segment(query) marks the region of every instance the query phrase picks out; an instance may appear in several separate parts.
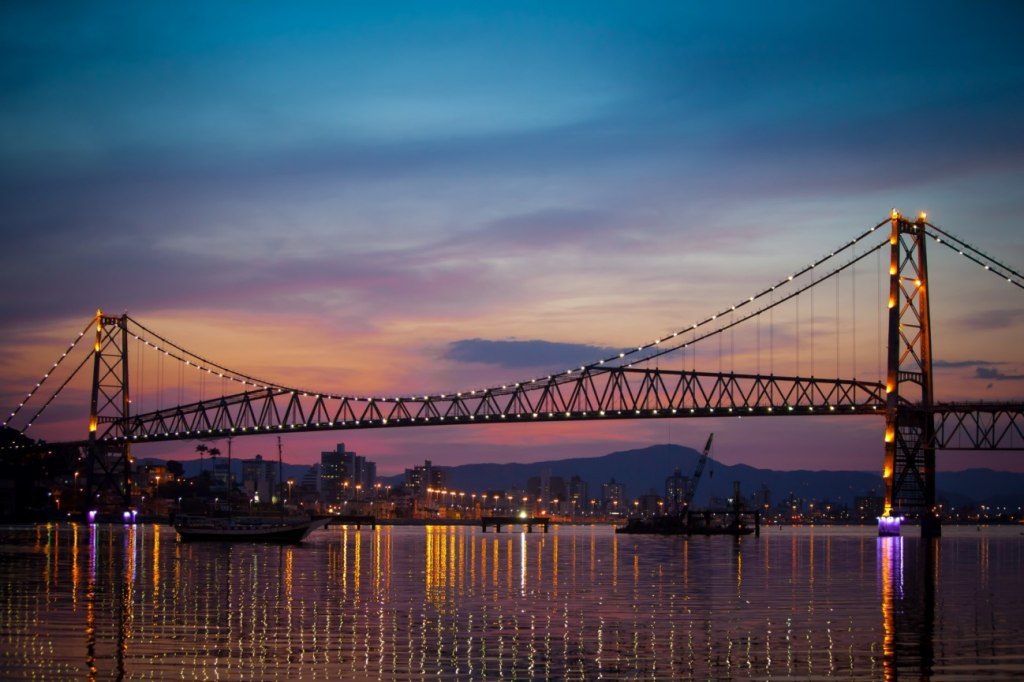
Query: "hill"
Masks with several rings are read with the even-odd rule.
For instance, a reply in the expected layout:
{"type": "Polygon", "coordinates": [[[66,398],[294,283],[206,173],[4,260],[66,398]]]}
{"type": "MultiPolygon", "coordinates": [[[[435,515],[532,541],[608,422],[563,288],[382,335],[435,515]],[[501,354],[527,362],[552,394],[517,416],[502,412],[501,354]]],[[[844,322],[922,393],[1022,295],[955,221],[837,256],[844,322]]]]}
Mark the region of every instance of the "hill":
{"type": "MultiPolygon", "coordinates": [[[[678,445],[661,444],[640,449],[617,452],[598,457],[543,461],[534,463],[475,464],[446,467],[448,487],[474,491],[515,486],[524,488],[529,477],[542,475],[559,476],[567,480],[576,474],[588,483],[591,498],[600,496],[600,485],[612,479],[625,485],[627,497],[632,498],[650,491],[663,495],[665,479],[677,468],[687,477],[693,474],[699,455],[694,449],[678,445]]],[[[744,495],[749,496],[764,486],[770,489],[772,504],[791,495],[798,498],[826,500],[839,504],[852,504],[855,497],[869,494],[881,495],[884,491],[880,473],[859,471],[816,471],[806,470],[784,471],[757,468],[747,465],[724,465],[712,459],[708,463],[694,501],[695,506],[706,506],[712,497],[725,498],[731,496],[733,481],[739,481],[744,495]]],[[[994,471],[989,469],[972,469],[959,472],[939,472],[937,479],[938,496],[957,506],[969,503],[1024,505],[1024,474],[994,471]]],[[[383,479],[395,485],[402,483],[401,475],[383,479]]]]}

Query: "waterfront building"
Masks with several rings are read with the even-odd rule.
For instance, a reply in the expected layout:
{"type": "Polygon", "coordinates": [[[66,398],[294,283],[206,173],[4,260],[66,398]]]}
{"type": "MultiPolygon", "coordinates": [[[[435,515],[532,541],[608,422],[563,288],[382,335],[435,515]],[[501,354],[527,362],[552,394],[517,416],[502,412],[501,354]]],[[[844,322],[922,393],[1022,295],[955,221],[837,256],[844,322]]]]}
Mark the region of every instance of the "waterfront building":
{"type": "Polygon", "coordinates": [[[269,502],[273,499],[277,482],[278,467],[275,461],[264,460],[262,455],[258,454],[252,459],[242,461],[242,486],[249,498],[254,501],[269,502]]]}
{"type": "Polygon", "coordinates": [[[605,513],[614,514],[628,513],[626,508],[625,485],[616,482],[614,478],[601,485],[602,494],[601,499],[603,508],[605,513]]]}
{"type": "Polygon", "coordinates": [[[685,503],[690,485],[690,481],[689,477],[682,475],[679,468],[675,468],[673,474],[666,478],[665,484],[664,505],[664,512],[670,514],[678,514],[684,511],[685,503]]]}
{"type": "Polygon", "coordinates": [[[576,474],[570,480],[568,487],[566,499],[570,501],[571,507],[571,512],[575,514],[589,509],[588,502],[589,498],[587,482],[582,479],[576,474]]]}
{"type": "Polygon", "coordinates": [[[431,490],[446,487],[446,472],[441,468],[433,467],[431,460],[425,460],[424,465],[418,465],[410,469],[406,469],[403,487],[410,494],[421,499],[427,499],[429,488],[431,490]]]}
{"type": "Polygon", "coordinates": [[[344,443],[339,443],[334,451],[322,452],[321,457],[319,474],[321,501],[327,504],[336,504],[346,500],[359,500],[362,496],[362,491],[371,489],[376,481],[376,465],[352,451],[346,451],[344,443]]]}

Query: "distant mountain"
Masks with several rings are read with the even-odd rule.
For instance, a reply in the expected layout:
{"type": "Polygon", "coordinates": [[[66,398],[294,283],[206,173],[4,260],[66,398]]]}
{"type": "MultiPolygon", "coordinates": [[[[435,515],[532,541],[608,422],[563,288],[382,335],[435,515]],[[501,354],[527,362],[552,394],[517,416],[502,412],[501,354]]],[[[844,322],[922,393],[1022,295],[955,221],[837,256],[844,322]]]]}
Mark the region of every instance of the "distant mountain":
{"type": "MultiPolygon", "coordinates": [[[[600,496],[600,485],[612,479],[625,485],[627,497],[632,498],[651,491],[663,496],[665,479],[677,468],[686,476],[693,475],[700,452],[684,446],[663,444],[640,449],[612,453],[601,457],[555,460],[524,464],[475,464],[446,467],[448,487],[470,491],[526,486],[528,478],[546,473],[569,480],[574,474],[587,481],[592,499],[600,496]]],[[[757,468],[746,465],[724,465],[710,458],[706,467],[694,501],[696,507],[706,506],[712,497],[727,498],[732,495],[733,481],[739,481],[743,496],[749,496],[765,485],[770,491],[773,504],[792,495],[798,498],[824,500],[851,506],[855,497],[869,494],[882,495],[884,490],[880,473],[857,471],[781,471],[757,468]]],[[[987,504],[1024,505],[1024,474],[1001,472],[985,469],[972,469],[960,472],[939,472],[937,479],[938,496],[957,506],[970,502],[987,504]]],[[[382,479],[394,485],[402,483],[402,475],[382,479]]]]}
{"type": "MultiPolygon", "coordinates": [[[[525,464],[474,464],[446,467],[448,487],[470,491],[480,491],[514,487],[525,488],[529,478],[545,473],[568,480],[576,474],[588,483],[590,496],[599,499],[601,484],[613,479],[625,485],[627,497],[633,498],[651,491],[663,496],[665,480],[677,467],[685,477],[693,475],[699,455],[695,449],[677,445],[663,444],[596,457],[554,460],[525,464]]],[[[748,497],[765,485],[770,491],[773,504],[792,495],[798,498],[822,500],[851,505],[854,497],[872,494],[881,495],[884,491],[880,473],[857,471],[782,471],[756,468],[746,465],[724,465],[712,459],[707,464],[694,503],[698,507],[707,506],[712,497],[727,498],[731,496],[733,481],[740,481],[742,494],[748,497]]],[[[952,505],[981,504],[1012,507],[1024,506],[1024,474],[977,468],[956,472],[939,472],[937,476],[937,496],[952,505]]],[[[284,478],[302,479],[311,467],[284,462],[282,466],[284,478]]],[[[182,460],[187,476],[194,476],[200,472],[200,460],[182,460]]],[[[400,486],[404,476],[381,477],[382,482],[400,486]]],[[[241,460],[234,459],[231,466],[236,477],[241,478],[241,460]]],[[[213,468],[208,457],[202,465],[208,469],[213,468]]],[[[147,459],[142,462],[164,463],[162,459],[147,459]]]]}

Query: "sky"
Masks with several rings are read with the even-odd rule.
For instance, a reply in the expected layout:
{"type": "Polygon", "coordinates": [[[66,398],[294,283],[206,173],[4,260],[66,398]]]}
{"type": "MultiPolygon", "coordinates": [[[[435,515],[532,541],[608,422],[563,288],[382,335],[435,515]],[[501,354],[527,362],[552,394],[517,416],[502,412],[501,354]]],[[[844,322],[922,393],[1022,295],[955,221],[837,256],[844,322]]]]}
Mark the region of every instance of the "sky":
{"type": "MultiPolygon", "coordinates": [[[[1018,3],[904,3],[881,7],[827,3],[455,3],[8,2],[0,5],[0,328],[6,351],[0,361],[0,404],[14,407],[96,312],[128,313],[155,331],[222,365],[291,386],[356,395],[436,393],[518,380],[604,357],[607,351],[647,342],[751,296],[886,218],[891,207],[929,219],[1020,272],[1024,261],[1024,53],[1018,36],[1024,11],[1018,3]]],[[[307,435],[287,439],[285,459],[310,462],[341,441],[391,474],[429,458],[439,465],[584,457],[669,441],[697,448],[715,430],[717,459],[770,468],[881,469],[882,423],[873,418],[668,420],[519,427],[445,427],[307,435]]],[[[930,249],[937,399],[1020,400],[1024,392],[1024,293],[943,248],[930,249]]],[[[28,434],[53,440],[84,435],[88,405],[56,405],[28,434]]],[[[836,335],[865,375],[880,352],[871,312],[858,338],[851,323],[835,323],[836,335]]],[[[940,469],[980,466],[1024,470],[1017,453],[940,453],[940,469]]],[[[834,297],[870,305],[877,287],[867,264],[834,297]]],[[[255,437],[234,442],[236,456],[273,453],[275,444],[255,437]]],[[[136,450],[136,456],[189,454],[194,443],[136,450]]]]}

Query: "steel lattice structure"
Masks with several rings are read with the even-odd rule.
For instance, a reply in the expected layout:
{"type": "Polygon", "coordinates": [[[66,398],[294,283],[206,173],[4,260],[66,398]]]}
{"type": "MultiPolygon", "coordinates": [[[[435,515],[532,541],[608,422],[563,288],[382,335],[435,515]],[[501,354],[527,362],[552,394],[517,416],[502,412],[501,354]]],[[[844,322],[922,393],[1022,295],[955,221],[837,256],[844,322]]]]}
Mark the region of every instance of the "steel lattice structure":
{"type": "Polygon", "coordinates": [[[878,414],[884,409],[884,385],[868,381],[677,371],[653,368],[616,367],[580,370],[575,374],[495,389],[420,398],[367,399],[330,397],[277,388],[241,393],[132,416],[126,422],[110,423],[102,439],[112,442],[148,442],[288,431],[344,430],[450,424],[719,416],[878,414]]]}
{"type": "Polygon", "coordinates": [[[933,421],[933,448],[941,450],[1024,450],[1024,410],[1020,404],[1008,403],[941,403],[932,407],[933,421]]]}

